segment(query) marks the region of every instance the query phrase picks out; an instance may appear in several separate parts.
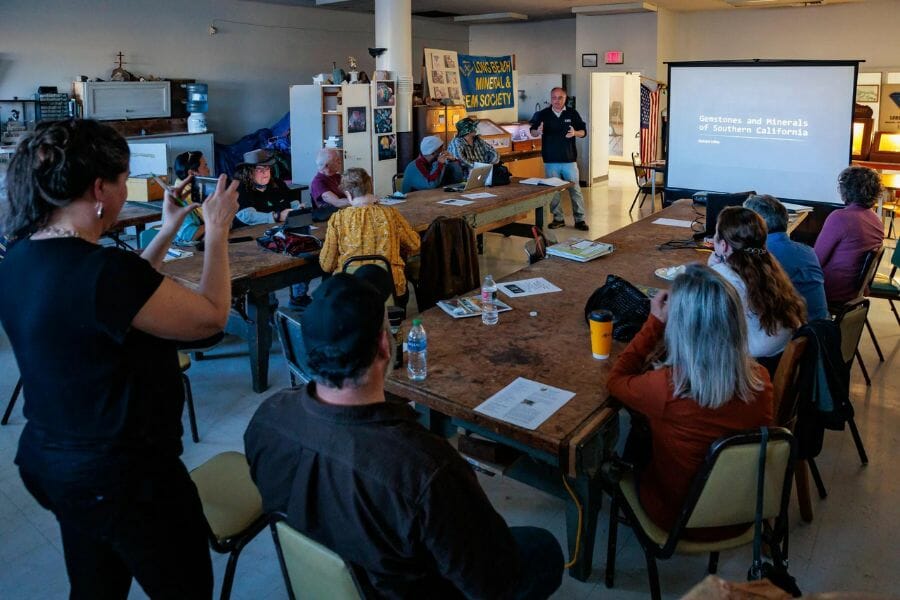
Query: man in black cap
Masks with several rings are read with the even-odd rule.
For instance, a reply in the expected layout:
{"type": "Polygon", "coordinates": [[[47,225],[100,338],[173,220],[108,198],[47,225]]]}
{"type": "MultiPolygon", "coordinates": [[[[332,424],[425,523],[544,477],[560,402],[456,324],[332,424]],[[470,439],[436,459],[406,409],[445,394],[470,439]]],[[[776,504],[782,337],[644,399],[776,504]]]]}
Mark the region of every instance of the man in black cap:
{"type": "Polygon", "coordinates": [[[390,284],[377,288],[363,278],[339,273],[321,285],[301,318],[302,338],[307,351],[306,368],[314,381],[301,389],[285,390],[264,401],[254,416],[243,438],[252,476],[262,494],[265,511],[285,511],[289,525],[341,555],[352,567],[365,594],[391,598],[547,598],[561,583],[563,559],[558,541],[546,530],[526,527],[509,528],[489,502],[468,465],[447,442],[418,425],[414,411],[406,404],[385,402],[383,383],[392,362],[393,339],[386,323],[384,302],[390,292],[390,284]]]}

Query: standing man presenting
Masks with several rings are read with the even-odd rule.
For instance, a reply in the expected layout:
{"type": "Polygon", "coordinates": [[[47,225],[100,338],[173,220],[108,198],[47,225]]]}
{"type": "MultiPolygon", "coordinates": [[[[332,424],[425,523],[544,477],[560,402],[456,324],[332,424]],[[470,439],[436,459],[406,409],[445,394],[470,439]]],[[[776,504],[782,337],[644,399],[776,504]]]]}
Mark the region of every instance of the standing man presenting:
{"type": "MultiPolygon", "coordinates": [[[[542,156],[544,163],[546,177],[558,177],[574,184],[568,191],[571,200],[576,229],[586,232],[589,228],[584,219],[584,201],[579,185],[579,175],[576,160],[577,156],[575,138],[584,138],[586,134],[586,125],[578,112],[565,106],[567,97],[566,91],[560,87],[556,87],[551,90],[551,105],[534,114],[530,122],[532,136],[542,135],[542,156]]],[[[551,200],[551,209],[554,218],[548,227],[553,229],[565,226],[564,216],[560,205],[561,199],[558,191],[551,200]]]]}

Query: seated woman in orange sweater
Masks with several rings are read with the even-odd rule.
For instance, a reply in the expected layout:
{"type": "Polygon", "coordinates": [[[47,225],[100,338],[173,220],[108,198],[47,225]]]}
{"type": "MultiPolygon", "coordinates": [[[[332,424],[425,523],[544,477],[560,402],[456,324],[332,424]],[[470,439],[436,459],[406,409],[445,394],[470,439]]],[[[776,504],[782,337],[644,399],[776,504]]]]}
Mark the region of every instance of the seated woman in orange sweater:
{"type": "Polygon", "coordinates": [[[351,257],[365,255],[382,255],[390,262],[398,304],[404,307],[408,298],[406,277],[404,271],[406,258],[417,253],[420,248],[420,238],[407,221],[394,207],[377,204],[378,199],[373,193],[372,178],[363,168],[350,168],[342,176],[341,187],[351,205],[337,212],[329,218],[325,241],[319,257],[320,265],[325,272],[332,272],[341,268],[345,261],[351,257]]]}
{"type": "MultiPolygon", "coordinates": [[[[773,390],[767,371],[748,354],[746,322],[737,292],[724,278],[706,266],[692,265],[674,281],[671,292],[660,291],[652,300],[650,317],[613,366],[608,381],[609,392],[624,405],[647,418],[652,440],[651,460],[641,473],[639,486],[641,505],[659,526],[669,528],[674,524],[692,481],[713,441],[728,434],[773,423],[773,390]],[[664,361],[645,371],[645,364],[662,340],[666,352],[664,361]]],[[[711,532],[694,531],[696,537],[708,538],[711,532]]]]}

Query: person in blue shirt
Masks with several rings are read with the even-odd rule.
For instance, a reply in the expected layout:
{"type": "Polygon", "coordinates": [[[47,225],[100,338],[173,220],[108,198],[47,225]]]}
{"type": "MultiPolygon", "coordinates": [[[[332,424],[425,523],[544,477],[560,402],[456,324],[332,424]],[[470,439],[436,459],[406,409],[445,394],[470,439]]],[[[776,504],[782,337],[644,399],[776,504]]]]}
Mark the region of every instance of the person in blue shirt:
{"type": "Polygon", "coordinates": [[[404,172],[402,183],[402,192],[407,193],[411,191],[433,189],[439,187],[447,174],[446,163],[454,158],[448,152],[442,151],[443,143],[440,137],[432,135],[423,138],[420,144],[421,155],[412,162],[408,164],[404,172]]]}
{"type": "Polygon", "coordinates": [[[811,247],[791,240],[787,233],[788,213],[785,207],[775,198],[769,195],[751,195],[744,203],[744,207],[754,211],[762,217],[768,228],[766,244],[767,250],[775,257],[787,274],[797,291],[805,299],[809,321],[829,318],[824,287],[824,275],[817,256],[811,247]]]}

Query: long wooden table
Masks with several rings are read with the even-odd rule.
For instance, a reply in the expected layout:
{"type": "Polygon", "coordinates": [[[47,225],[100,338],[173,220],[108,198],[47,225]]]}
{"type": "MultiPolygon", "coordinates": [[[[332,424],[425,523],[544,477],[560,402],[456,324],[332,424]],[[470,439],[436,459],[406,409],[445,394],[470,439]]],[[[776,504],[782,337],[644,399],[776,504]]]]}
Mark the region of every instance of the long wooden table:
{"type": "Polygon", "coordinates": [[[561,288],[561,292],[513,299],[503,298],[514,310],[501,313],[499,325],[487,327],[478,318],[453,320],[437,307],[422,314],[429,341],[429,366],[427,379],[421,382],[408,381],[404,369],[392,372],[385,387],[390,393],[415,402],[432,430],[449,435],[459,426],[522,451],[526,456],[511,467],[506,474],[566,499],[569,552],[578,559],[570,574],[585,581],[590,573],[601,495],[598,469],[617,434],[616,412],[609,404],[606,384],[609,369],[626,345],[615,341],[608,361],[592,359],[588,326],[584,319],[584,303],[595,289],[604,284],[608,274],[618,274],[633,283],[667,288],[668,282],[653,275],[656,268],[707,260],[708,253],[690,249],[660,251],[656,246],[670,240],[691,238],[691,229],[652,224],[659,217],[692,220],[697,214],[689,201],[683,201],[599,239],[617,246],[614,254],[583,264],[551,256],[507,277],[503,281],[542,277],[561,288]],[[474,412],[474,408],[519,376],[575,392],[571,400],[533,432],[474,412]],[[564,478],[584,508],[580,529],[576,503],[561,484],[564,478]]]}
{"type": "MultiPolygon", "coordinates": [[[[260,249],[255,241],[270,225],[263,225],[237,229],[232,232],[231,238],[249,236],[255,240],[229,245],[233,298],[246,297],[246,315],[232,315],[227,330],[247,339],[249,351],[253,390],[259,393],[268,389],[268,369],[272,332],[269,324],[272,314],[269,293],[323,275],[317,259],[309,260],[277,254],[260,249]]],[[[495,197],[477,200],[467,206],[452,206],[437,204],[440,199],[461,197],[459,193],[446,193],[441,190],[425,191],[409,194],[407,201],[395,206],[417,232],[424,232],[437,216],[463,217],[479,233],[513,222],[522,214],[534,210],[535,224],[542,225],[544,208],[550,201],[554,193],[570,186],[551,187],[511,184],[506,186],[476,190],[495,194],[495,197]]],[[[198,287],[202,271],[203,253],[196,250],[194,256],[164,264],[161,272],[194,289],[198,287]]],[[[318,224],[313,234],[321,238],[325,236],[326,224],[318,224]]]]}

